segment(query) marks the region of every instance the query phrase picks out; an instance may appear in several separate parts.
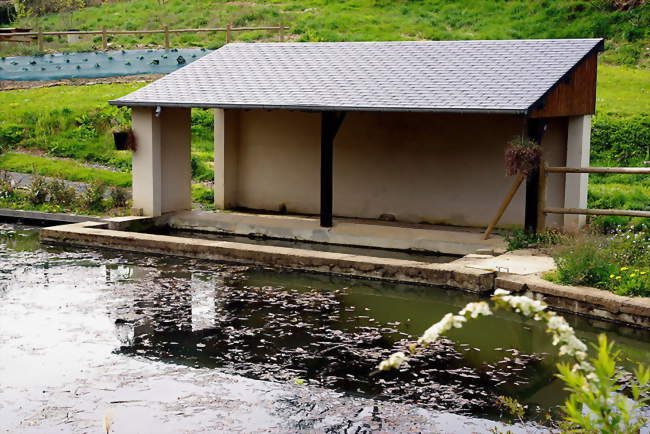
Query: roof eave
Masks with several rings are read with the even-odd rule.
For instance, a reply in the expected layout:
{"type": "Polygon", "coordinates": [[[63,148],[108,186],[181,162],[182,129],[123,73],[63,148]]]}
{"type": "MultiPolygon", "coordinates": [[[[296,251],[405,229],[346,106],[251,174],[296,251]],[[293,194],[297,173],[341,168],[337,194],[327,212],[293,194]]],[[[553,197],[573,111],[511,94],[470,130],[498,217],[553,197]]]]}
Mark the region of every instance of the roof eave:
{"type": "Polygon", "coordinates": [[[444,113],[469,114],[500,114],[523,115],[527,115],[527,110],[520,108],[438,108],[434,107],[430,108],[406,107],[368,107],[346,106],[290,105],[241,104],[202,104],[198,103],[194,104],[167,102],[160,102],[158,103],[122,100],[111,100],[108,104],[124,107],[166,107],[214,109],[237,109],[252,110],[256,109],[269,110],[283,110],[319,112],[326,111],[367,112],[421,112],[444,113]]]}

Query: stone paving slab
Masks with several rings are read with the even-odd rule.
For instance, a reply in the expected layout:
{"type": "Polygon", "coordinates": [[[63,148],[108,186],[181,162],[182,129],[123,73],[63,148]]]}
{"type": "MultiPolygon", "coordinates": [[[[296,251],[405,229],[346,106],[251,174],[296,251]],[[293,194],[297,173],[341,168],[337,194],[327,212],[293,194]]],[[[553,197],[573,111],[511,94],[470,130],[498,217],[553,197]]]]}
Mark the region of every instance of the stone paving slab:
{"type": "Polygon", "coordinates": [[[536,256],[528,255],[521,255],[509,253],[492,258],[482,259],[475,262],[466,263],[467,267],[519,275],[528,275],[550,271],[556,268],[553,258],[540,255],[536,256]]]}

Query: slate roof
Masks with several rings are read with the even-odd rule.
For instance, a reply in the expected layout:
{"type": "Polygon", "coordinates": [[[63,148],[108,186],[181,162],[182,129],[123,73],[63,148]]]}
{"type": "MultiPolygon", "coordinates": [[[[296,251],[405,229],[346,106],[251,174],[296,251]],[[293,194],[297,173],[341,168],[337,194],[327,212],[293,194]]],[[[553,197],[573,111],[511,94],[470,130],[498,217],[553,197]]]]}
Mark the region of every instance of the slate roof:
{"type": "Polygon", "coordinates": [[[565,39],[561,40],[496,40],[384,42],[292,43],[238,43],[230,44],[151,84],[110,103],[125,106],[170,106],[216,108],[257,108],[311,110],[337,110],[528,113],[573,67],[594,50],[602,50],[602,39],[565,39]]]}

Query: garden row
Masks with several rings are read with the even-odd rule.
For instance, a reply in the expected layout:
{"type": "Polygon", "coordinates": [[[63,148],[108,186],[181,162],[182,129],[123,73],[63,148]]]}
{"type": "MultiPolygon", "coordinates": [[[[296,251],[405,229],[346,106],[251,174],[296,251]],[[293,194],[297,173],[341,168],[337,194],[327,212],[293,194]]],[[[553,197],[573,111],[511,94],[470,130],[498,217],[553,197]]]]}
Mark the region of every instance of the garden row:
{"type": "Polygon", "coordinates": [[[19,188],[7,173],[1,173],[0,178],[0,207],[5,208],[37,210],[47,212],[68,212],[75,213],[123,215],[128,214],[128,194],[126,190],[120,187],[110,187],[101,181],[96,181],[88,185],[85,189],[78,191],[72,186],[68,185],[65,180],[58,178],[48,180],[40,175],[35,175],[26,188],[19,188]]]}

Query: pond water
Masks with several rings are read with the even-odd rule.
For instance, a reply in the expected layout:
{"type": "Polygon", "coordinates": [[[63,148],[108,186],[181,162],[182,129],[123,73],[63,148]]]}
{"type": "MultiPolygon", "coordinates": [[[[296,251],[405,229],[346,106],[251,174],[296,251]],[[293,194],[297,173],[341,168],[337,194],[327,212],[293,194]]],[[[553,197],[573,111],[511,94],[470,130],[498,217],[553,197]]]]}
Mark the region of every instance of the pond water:
{"type": "MultiPolygon", "coordinates": [[[[379,361],[418,335],[447,312],[458,310],[476,296],[442,288],[393,284],[364,280],[159,256],[129,254],[106,250],[45,246],[38,243],[37,228],[6,223],[0,227],[0,363],[0,381],[7,388],[0,392],[0,415],[10,399],[15,399],[26,382],[42,381],[45,385],[78,370],[92,372],[82,361],[89,356],[108,375],[112,366],[124,359],[146,360],[154,366],[187,367],[279,383],[333,390],[352,397],[367,398],[482,417],[500,418],[495,400],[498,395],[511,395],[529,406],[529,417],[536,418],[560,405],[565,397],[561,383],[554,377],[555,353],[540,325],[505,312],[471,323],[428,349],[414,360],[407,371],[372,374],[379,361]],[[13,324],[28,313],[33,323],[13,324]],[[72,304],[76,310],[65,313],[72,304]],[[109,330],[113,339],[104,338],[109,330]]],[[[605,332],[622,350],[627,363],[649,360],[650,333],[571,316],[566,317],[582,339],[594,343],[598,333],[605,332]]]]}
{"type": "Polygon", "coordinates": [[[135,50],[60,53],[35,56],[23,56],[0,58],[0,80],[31,81],[83,78],[98,78],[142,74],[168,74],[210,53],[207,49],[177,49],[163,50],[162,49],[135,50]]]}

